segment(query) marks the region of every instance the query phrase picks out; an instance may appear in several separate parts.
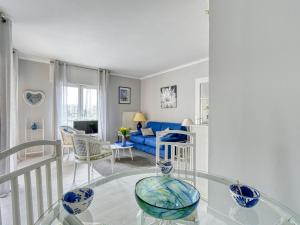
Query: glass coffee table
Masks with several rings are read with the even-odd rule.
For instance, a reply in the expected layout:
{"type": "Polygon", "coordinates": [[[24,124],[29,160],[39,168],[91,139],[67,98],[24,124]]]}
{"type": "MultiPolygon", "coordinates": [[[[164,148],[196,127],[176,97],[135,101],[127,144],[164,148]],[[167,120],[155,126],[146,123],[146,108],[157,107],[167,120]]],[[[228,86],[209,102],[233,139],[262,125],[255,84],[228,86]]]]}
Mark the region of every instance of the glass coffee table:
{"type": "MultiPolygon", "coordinates": [[[[135,184],[140,180],[147,177],[160,175],[155,168],[143,168],[145,169],[132,170],[96,180],[89,187],[93,188],[94,192],[94,198],[88,210],[79,215],[73,216],[67,213],[63,207],[61,201],[56,202],[39,220],[35,225],[62,225],[60,224],[84,225],[133,225],[140,224],[140,210],[135,198],[135,184]]],[[[196,209],[198,219],[196,223],[186,223],[189,224],[212,225],[300,225],[300,217],[291,210],[262,193],[260,200],[257,205],[252,208],[244,208],[238,205],[233,199],[229,190],[229,185],[235,181],[201,172],[197,172],[196,187],[201,194],[200,201],[196,209]]],[[[146,224],[151,224],[155,219],[150,216],[146,216],[146,224]]],[[[174,221],[174,224],[186,224],[178,222],[174,221]]],[[[176,177],[177,173],[172,176],[176,177]]]]}
{"type": "Polygon", "coordinates": [[[111,145],[111,147],[114,152],[114,157],[119,159],[120,161],[120,150],[123,150],[123,154],[125,153],[125,149],[127,151],[129,151],[132,161],[133,159],[132,149],[133,147],[133,143],[129,141],[126,141],[126,143],[123,147],[122,142],[115,142],[115,143],[111,145]]]}

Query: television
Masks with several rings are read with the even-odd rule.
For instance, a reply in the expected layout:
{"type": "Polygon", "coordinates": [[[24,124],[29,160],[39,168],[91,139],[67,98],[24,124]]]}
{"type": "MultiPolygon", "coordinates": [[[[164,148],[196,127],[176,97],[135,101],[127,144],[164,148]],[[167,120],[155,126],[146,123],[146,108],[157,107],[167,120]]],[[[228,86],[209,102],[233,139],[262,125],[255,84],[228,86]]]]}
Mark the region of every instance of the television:
{"type": "Polygon", "coordinates": [[[87,121],[73,121],[73,128],[79,130],[85,131],[86,134],[91,134],[98,133],[98,121],[96,120],[91,120],[87,121]]]}

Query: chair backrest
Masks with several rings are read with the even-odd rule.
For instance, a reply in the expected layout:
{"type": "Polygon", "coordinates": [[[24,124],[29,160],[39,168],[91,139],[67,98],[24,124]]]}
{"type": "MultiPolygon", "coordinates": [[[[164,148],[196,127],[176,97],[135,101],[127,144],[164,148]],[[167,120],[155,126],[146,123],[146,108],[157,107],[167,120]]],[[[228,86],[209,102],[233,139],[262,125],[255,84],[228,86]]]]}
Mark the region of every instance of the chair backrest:
{"type": "Polygon", "coordinates": [[[60,131],[63,144],[64,145],[73,145],[72,136],[74,134],[83,134],[86,132],[84,131],[77,130],[71,127],[67,126],[60,126],[59,129],[60,131]]]}
{"type": "Polygon", "coordinates": [[[52,187],[51,164],[56,162],[57,188],[57,196],[59,200],[63,194],[62,167],[61,142],[57,141],[39,140],[41,141],[36,141],[24,143],[7,150],[0,152],[0,160],[4,159],[18,152],[30,147],[39,146],[44,146],[46,145],[55,147],[52,155],[44,157],[39,161],[22,168],[0,176],[0,185],[6,182],[10,182],[11,190],[12,214],[12,219],[13,225],[21,225],[20,212],[19,187],[18,179],[20,176],[24,176],[25,192],[26,214],[27,224],[30,225],[34,224],[33,206],[32,189],[31,175],[31,171],[35,171],[36,180],[37,200],[38,218],[44,214],[43,194],[46,193],[47,199],[47,205],[49,209],[52,205],[52,187]],[[45,167],[46,181],[46,192],[43,191],[42,182],[42,168],[45,167]]]}
{"type": "Polygon", "coordinates": [[[191,181],[195,184],[196,180],[196,134],[194,133],[181,130],[165,130],[156,133],[156,162],[160,161],[160,152],[161,146],[164,146],[164,160],[171,160],[174,170],[175,174],[179,177],[186,180],[191,181]],[[184,135],[187,137],[186,141],[180,142],[174,142],[162,141],[162,137],[169,134],[180,135],[184,135]]]}
{"type": "Polygon", "coordinates": [[[111,151],[110,144],[109,142],[105,142],[98,140],[94,137],[86,135],[77,134],[73,134],[72,136],[74,148],[74,154],[76,159],[80,160],[84,160],[86,161],[98,159],[101,156],[109,151],[111,151]]]}

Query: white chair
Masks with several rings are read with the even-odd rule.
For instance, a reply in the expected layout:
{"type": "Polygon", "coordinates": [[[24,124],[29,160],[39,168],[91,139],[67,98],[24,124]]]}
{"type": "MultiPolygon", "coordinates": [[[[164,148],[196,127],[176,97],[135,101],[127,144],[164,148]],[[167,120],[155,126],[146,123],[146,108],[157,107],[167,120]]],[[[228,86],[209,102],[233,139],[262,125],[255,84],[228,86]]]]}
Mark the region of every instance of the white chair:
{"type": "Polygon", "coordinates": [[[61,134],[62,142],[62,152],[63,150],[63,153],[66,148],[68,151],[68,158],[69,160],[70,151],[71,149],[75,150],[74,149],[72,138],[72,135],[75,134],[85,134],[85,131],[83,131],[77,130],[68,126],[60,126],[59,129],[61,134]]]}
{"type": "Polygon", "coordinates": [[[179,130],[167,130],[161,131],[156,133],[157,138],[156,139],[156,162],[160,162],[160,146],[164,146],[165,151],[164,152],[164,156],[163,160],[171,160],[174,170],[174,174],[176,174],[178,178],[189,181],[194,185],[196,184],[196,135],[195,133],[179,130]],[[170,142],[162,141],[162,137],[169,134],[173,134],[186,135],[186,141],[178,142],[170,142]],[[191,173],[187,173],[187,171],[192,171],[192,176],[191,173]]]}
{"type": "Polygon", "coordinates": [[[10,182],[11,188],[12,214],[12,225],[21,225],[20,212],[19,187],[18,178],[24,174],[25,192],[26,214],[27,225],[32,225],[37,221],[34,221],[32,192],[31,171],[35,171],[36,180],[37,198],[37,209],[38,218],[42,216],[45,211],[43,201],[43,195],[46,194],[47,198],[47,205],[49,209],[52,205],[52,187],[51,164],[55,162],[57,171],[57,196],[59,200],[63,194],[62,168],[61,145],[61,141],[53,141],[41,140],[39,141],[27,142],[7,150],[0,152],[0,160],[4,159],[10,156],[28,148],[38,146],[44,146],[46,145],[55,147],[52,155],[43,157],[40,161],[34,163],[22,168],[0,176],[0,184],[7,182],[10,182]],[[43,191],[42,182],[42,168],[45,167],[46,181],[46,191],[47,192],[43,191]]]}
{"type": "Polygon", "coordinates": [[[114,160],[113,151],[112,151],[110,142],[105,142],[98,140],[94,137],[85,135],[73,134],[72,137],[74,148],[74,157],[75,155],[74,163],[74,170],[73,185],[75,182],[77,168],[77,164],[88,164],[88,181],[90,184],[90,171],[91,167],[93,173],[93,164],[98,161],[103,160],[110,159],[111,161],[111,166],[112,172],[113,174],[114,164],[114,160]]]}
{"type": "MultiPolygon", "coordinates": [[[[196,134],[190,132],[179,130],[165,130],[156,133],[156,162],[159,162],[161,160],[160,155],[160,150],[161,146],[164,146],[165,152],[163,160],[171,160],[173,167],[173,176],[191,183],[196,186],[196,134]],[[176,142],[172,142],[162,141],[162,137],[169,134],[175,134],[186,135],[188,141],[176,142]]],[[[177,221],[171,224],[180,224],[193,225],[198,224],[198,215],[196,211],[188,217],[177,221]]],[[[137,216],[138,224],[145,225],[146,219],[148,217],[141,209],[137,216]]],[[[149,224],[161,224],[160,220],[153,220],[149,224]]]]}

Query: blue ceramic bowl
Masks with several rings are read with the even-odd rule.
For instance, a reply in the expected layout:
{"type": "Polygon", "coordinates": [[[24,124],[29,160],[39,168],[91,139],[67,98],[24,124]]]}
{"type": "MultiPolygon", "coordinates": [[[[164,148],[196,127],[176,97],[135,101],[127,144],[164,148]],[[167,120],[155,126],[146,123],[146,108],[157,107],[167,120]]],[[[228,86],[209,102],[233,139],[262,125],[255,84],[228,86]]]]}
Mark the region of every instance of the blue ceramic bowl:
{"type": "Polygon", "coordinates": [[[66,193],[65,193],[62,200],[63,206],[67,212],[73,215],[79,214],[86,210],[88,208],[92,201],[93,200],[94,192],[92,189],[88,188],[79,188],[66,193]]]}
{"type": "Polygon", "coordinates": [[[170,173],[172,171],[173,167],[172,162],[170,161],[160,161],[156,164],[160,167],[162,173],[166,175],[170,173]]]}
{"type": "Polygon", "coordinates": [[[234,200],[241,206],[246,208],[250,208],[254,206],[258,203],[260,196],[260,195],[259,191],[249,186],[238,184],[234,184],[230,185],[230,191],[234,200]]]}
{"type": "Polygon", "coordinates": [[[168,220],[174,220],[183,218],[189,216],[196,208],[199,202],[200,198],[200,194],[196,188],[190,184],[184,181],[176,179],[166,176],[154,176],[145,178],[137,182],[135,188],[135,194],[137,203],[142,210],[149,215],[159,219],[168,220]]]}

